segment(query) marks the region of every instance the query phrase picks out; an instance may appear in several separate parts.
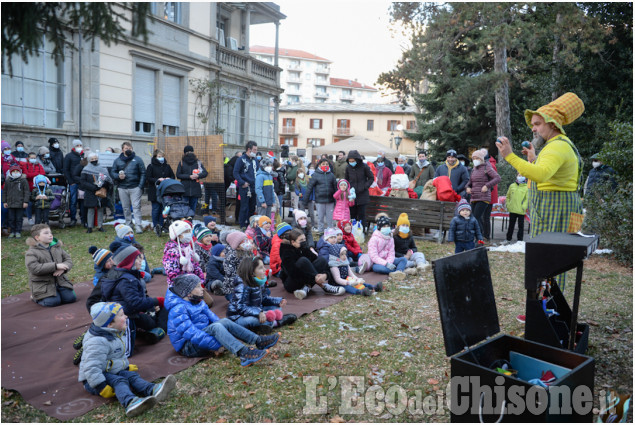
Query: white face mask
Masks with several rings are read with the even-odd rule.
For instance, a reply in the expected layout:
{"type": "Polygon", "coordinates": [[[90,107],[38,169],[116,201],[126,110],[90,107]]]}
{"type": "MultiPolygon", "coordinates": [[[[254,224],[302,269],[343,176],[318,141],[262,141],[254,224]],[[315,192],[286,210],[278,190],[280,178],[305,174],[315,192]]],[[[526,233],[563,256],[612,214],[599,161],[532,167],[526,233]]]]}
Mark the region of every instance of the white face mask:
{"type": "Polygon", "coordinates": [[[307,220],[305,219],[300,219],[298,222],[299,225],[303,228],[305,228],[307,224],[307,220]]]}
{"type": "Polygon", "coordinates": [[[272,169],[272,167],[270,166],[268,166],[264,168],[265,172],[270,173],[271,173],[272,169]]]}
{"type": "Polygon", "coordinates": [[[249,156],[252,158],[256,157],[256,153],[255,152],[251,152],[250,151],[249,156]]]}
{"type": "Polygon", "coordinates": [[[16,178],[16,179],[21,177],[21,173],[17,172],[12,172],[11,175],[11,177],[16,178]]]}
{"type": "Polygon", "coordinates": [[[188,243],[190,243],[192,240],[192,234],[189,232],[185,232],[187,233],[182,234],[181,242],[188,243]]]}
{"type": "Polygon", "coordinates": [[[391,231],[391,228],[387,226],[383,227],[380,230],[381,233],[386,236],[390,235],[391,231]]]}
{"type": "Polygon", "coordinates": [[[302,179],[304,178],[304,173],[299,173],[298,176],[301,180],[302,179]]]}
{"type": "Polygon", "coordinates": [[[399,229],[400,232],[406,234],[410,233],[409,232],[409,226],[400,226],[399,229]]]}
{"type": "Polygon", "coordinates": [[[464,166],[465,166],[465,162],[464,161],[460,161],[460,164],[464,166]]]}
{"type": "Polygon", "coordinates": [[[239,245],[240,248],[245,251],[249,251],[252,249],[252,245],[250,241],[245,241],[239,245]]]}
{"type": "Polygon", "coordinates": [[[5,155],[9,155],[11,154],[11,150],[9,149],[10,150],[5,150],[4,153],[5,155]]]}
{"type": "Polygon", "coordinates": [[[522,184],[526,182],[526,178],[524,177],[517,177],[516,181],[517,181],[518,184],[522,184]]]}
{"type": "Polygon", "coordinates": [[[482,161],[481,161],[477,159],[475,159],[474,161],[473,159],[474,167],[477,167],[482,164],[482,161]]]}
{"type": "Polygon", "coordinates": [[[593,168],[596,168],[600,166],[601,164],[601,162],[597,161],[593,161],[592,164],[593,168]]]}
{"type": "Polygon", "coordinates": [[[59,148],[59,143],[54,143],[53,146],[56,150],[57,149],[59,148]]]}
{"type": "Polygon", "coordinates": [[[77,147],[74,148],[74,149],[77,153],[81,153],[83,150],[83,148],[79,146],[77,147]]]}

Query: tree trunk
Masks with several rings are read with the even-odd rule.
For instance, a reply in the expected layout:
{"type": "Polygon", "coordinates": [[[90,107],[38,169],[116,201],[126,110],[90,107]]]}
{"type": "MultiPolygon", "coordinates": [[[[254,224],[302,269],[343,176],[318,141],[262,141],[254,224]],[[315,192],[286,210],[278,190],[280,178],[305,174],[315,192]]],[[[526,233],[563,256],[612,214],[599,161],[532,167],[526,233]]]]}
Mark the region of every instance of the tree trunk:
{"type": "Polygon", "coordinates": [[[494,71],[498,78],[498,83],[495,91],[496,113],[496,130],[497,136],[507,136],[511,142],[510,105],[509,104],[509,91],[507,65],[507,57],[505,43],[494,47],[494,71]]]}
{"type": "MultiPolygon", "coordinates": [[[[559,95],[559,44],[560,46],[559,38],[559,34],[555,33],[554,36],[554,44],[552,58],[552,100],[558,99],[559,95]]],[[[556,16],[556,28],[560,28],[562,21],[562,16],[559,12],[556,16]]]]}

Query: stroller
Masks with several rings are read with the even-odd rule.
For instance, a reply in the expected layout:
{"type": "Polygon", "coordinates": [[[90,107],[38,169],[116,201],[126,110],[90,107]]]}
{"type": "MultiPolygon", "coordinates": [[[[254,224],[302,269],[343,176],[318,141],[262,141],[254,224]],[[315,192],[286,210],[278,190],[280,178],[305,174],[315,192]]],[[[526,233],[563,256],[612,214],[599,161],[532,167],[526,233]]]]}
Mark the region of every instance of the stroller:
{"type": "Polygon", "coordinates": [[[69,192],[67,188],[66,180],[64,174],[49,174],[45,176],[50,180],[51,184],[50,187],[55,197],[55,198],[51,203],[49,214],[49,220],[57,220],[59,224],[59,228],[63,229],[65,226],[64,219],[67,215],[67,208],[69,204],[69,192]]]}
{"type": "Polygon", "coordinates": [[[189,203],[184,198],[185,189],[182,183],[174,179],[166,179],[161,182],[157,182],[157,201],[162,205],[162,214],[164,219],[163,226],[156,226],[155,230],[158,236],[161,236],[162,232],[167,232],[173,221],[184,219],[192,220],[196,213],[189,207],[189,203]]]}

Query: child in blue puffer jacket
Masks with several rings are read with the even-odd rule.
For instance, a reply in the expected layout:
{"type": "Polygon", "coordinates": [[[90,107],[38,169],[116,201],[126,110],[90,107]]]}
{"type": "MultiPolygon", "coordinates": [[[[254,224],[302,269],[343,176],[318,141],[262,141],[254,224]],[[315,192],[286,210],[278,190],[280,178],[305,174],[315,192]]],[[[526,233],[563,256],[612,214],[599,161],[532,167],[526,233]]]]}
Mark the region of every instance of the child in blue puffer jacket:
{"type": "Polygon", "coordinates": [[[270,348],[274,346],[280,337],[280,333],[264,336],[260,336],[239,325],[228,319],[219,319],[203,301],[203,291],[200,278],[192,274],[183,274],[175,278],[172,286],[167,291],[165,304],[169,311],[168,320],[168,334],[171,342],[176,351],[187,357],[198,357],[219,354],[220,347],[224,347],[240,358],[242,366],[248,366],[261,360],[268,354],[270,348]],[[240,341],[246,342],[251,345],[256,345],[256,349],[247,347],[240,341]]]}
{"type": "Polygon", "coordinates": [[[461,200],[457,208],[458,215],[455,215],[451,222],[448,234],[448,242],[455,242],[455,254],[470,250],[475,248],[475,237],[479,244],[483,244],[481,231],[479,223],[471,214],[471,205],[464,200],[461,200]]]}
{"type": "Polygon", "coordinates": [[[292,323],[298,318],[294,315],[288,314],[283,316],[281,308],[286,305],[286,299],[279,297],[270,297],[270,291],[265,286],[267,281],[265,265],[260,257],[244,258],[239,265],[232,299],[228,306],[227,317],[238,324],[254,331],[262,333],[270,333],[273,327],[286,325],[292,323]]]}

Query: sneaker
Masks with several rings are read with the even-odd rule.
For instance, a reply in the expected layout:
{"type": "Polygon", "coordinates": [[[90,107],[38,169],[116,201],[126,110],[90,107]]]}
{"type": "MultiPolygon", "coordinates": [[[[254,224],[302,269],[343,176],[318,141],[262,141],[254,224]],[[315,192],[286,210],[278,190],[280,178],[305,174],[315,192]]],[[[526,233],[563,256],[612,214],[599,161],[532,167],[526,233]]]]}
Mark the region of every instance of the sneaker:
{"type": "Polygon", "coordinates": [[[389,277],[394,280],[397,281],[401,281],[405,279],[406,275],[404,272],[400,271],[396,271],[389,273],[389,277]]]}
{"type": "Polygon", "coordinates": [[[322,288],[327,295],[335,295],[337,296],[342,295],[345,293],[345,289],[343,287],[339,286],[334,286],[327,283],[325,283],[322,288]]]}
{"type": "Polygon", "coordinates": [[[259,335],[270,335],[273,330],[272,326],[267,325],[263,324],[258,324],[253,330],[253,332],[259,335]]]}
{"type": "Polygon", "coordinates": [[[77,221],[75,220],[71,220],[69,224],[70,227],[74,227],[77,223],[77,221]]]}
{"type": "Polygon", "coordinates": [[[86,334],[86,331],[84,332],[74,340],[73,344],[73,348],[77,350],[79,350],[81,347],[82,349],[83,339],[86,334]]]}
{"type": "Polygon", "coordinates": [[[421,272],[425,271],[430,268],[430,264],[427,262],[425,263],[421,263],[417,264],[417,269],[421,271],[421,272]]]}
{"type": "Polygon", "coordinates": [[[10,233],[8,237],[9,238],[15,238],[15,233],[10,233]]]}
{"type": "Polygon", "coordinates": [[[81,359],[83,352],[83,347],[80,347],[73,357],[73,364],[78,366],[81,361],[81,359]]]}
{"type": "Polygon", "coordinates": [[[374,287],[376,288],[374,288],[376,292],[382,292],[383,290],[383,284],[384,283],[380,282],[374,287]]]}
{"type": "Polygon", "coordinates": [[[250,349],[245,349],[244,348],[245,352],[239,356],[241,362],[241,366],[250,366],[250,365],[258,362],[264,358],[268,354],[268,350],[250,349]]]}
{"type": "Polygon", "coordinates": [[[276,287],[277,286],[277,282],[273,280],[269,280],[269,282],[268,280],[265,286],[268,288],[276,287]]]}
{"type": "Polygon", "coordinates": [[[172,375],[168,375],[161,383],[155,384],[152,396],[154,396],[157,402],[162,402],[166,400],[168,395],[174,388],[176,384],[176,378],[172,375]]]}
{"type": "Polygon", "coordinates": [[[15,234],[15,238],[21,238],[21,234],[20,232],[16,232],[15,234]]]}
{"type": "Polygon", "coordinates": [[[301,300],[307,297],[310,291],[310,287],[307,285],[305,285],[302,289],[294,291],[294,296],[299,299],[301,300]]]}
{"type": "Polygon", "coordinates": [[[35,219],[33,218],[29,219],[28,220],[28,224],[30,225],[34,225],[35,223],[35,219]]]}
{"type": "Polygon", "coordinates": [[[285,314],[280,321],[278,321],[279,326],[283,326],[292,324],[297,320],[297,316],[294,314],[285,314]]]}
{"type": "Polygon", "coordinates": [[[141,226],[137,225],[135,227],[135,233],[140,234],[144,233],[143,232],[143,228],[142,230],[141,226]]]}
{"type": "Polygon", "coordinates": [[[262,350],[264,350],[272,347],[276,345],[281,335],[281,332],[277,332],[270,335],[264,336],[260,336],[258,341],[256,344],[257,349],[262,350]]]}
{"type": "Polygon", "coordinates": [[[417,273],[417,269],[412,267],[410,268],[406,268],[404,271],[406,275],[416,275],[417,273]]]}
{"type": "Polygon", "coordinates": [[[145,331],[147,342],[150,344],[155,344],[159,342],[165,335],[165,331],[162,328],[158,327],[146,332],[145,331]]]}
{"type": "Polygon", "coordinates": [[[372,295],[372,290],[369,288],[365,287],[365,288],[361,290],[361,294],[364,296],[368,296],[372,295]]]}
{"type": "Polygon", "coordinates": [[[521,323],[525,323],[526,319],[526,316],[524,315],[519,315],[515,318],[521,323]]]}
{"type": "Polygon", "coordinates": [[[366,270],[367,264],[366,262],[362,262],[357,268],[357,273],[359,274],[363,274],[366,270]]]}
{"type": "Polygon", "coordinates": [[[162,233],[162,228],[159,224],[155,225],[154,230],[157,235],[158,236],[160,237],[162,233]]]}
{"type": "Polygon", "coordinates": [[[126,415],[129,417],[134,417],[139,415],[145,412],[155,406],[157,402],[156,398],[153,396],[149,396],[147,397],[134,397],[130,402],[126,408],[126,415]]]}
{"type": "Polygon", "coordinates": [[[86,233],[90,234],[93,231],[91,227],[88,227],[86,233]]]}
{"type": "Polygon", "coordinates": [[[100,232],[105,232],[105,229],[103,227],[99,227],[98,230],[100,232]]]}

